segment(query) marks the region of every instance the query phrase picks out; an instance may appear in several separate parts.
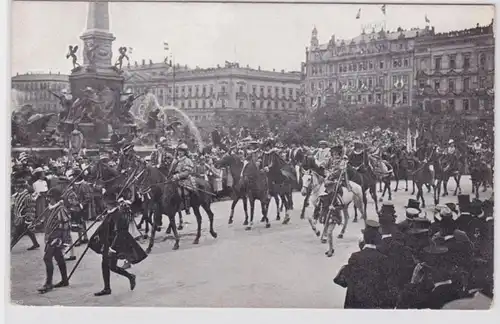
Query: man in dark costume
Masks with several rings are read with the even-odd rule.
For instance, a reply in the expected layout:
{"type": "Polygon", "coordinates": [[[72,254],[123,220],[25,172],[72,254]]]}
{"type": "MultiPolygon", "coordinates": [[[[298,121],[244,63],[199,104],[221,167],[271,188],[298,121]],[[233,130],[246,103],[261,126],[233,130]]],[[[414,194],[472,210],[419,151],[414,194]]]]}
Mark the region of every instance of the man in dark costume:
{"type": "Polygon", "coordinates": [[[20,177],[15,179],[14,180],[15,192],[12,196],[13,205],[11,210],[13,229],[12,231],[15,235],[11,243],[11,249],[20,239],[19,235],[27,235],[32,242],[32,246],[27,249],[30,250],[34,250],[40,247],[35,235],[30,227],[32,222],[35,220],[35,202],[32,197],[33,189],[29,186],[24,178],[20,177]]]}
{"type": "Polygon", "coordinates": [[[130,283],[130,289],[133,290],[136,285],[136,276],[117,266],[118,259],[124,259],[131,264],[135,264],[145,259],[147,255],[141,247],[131,235],[128,231],[130,222],[132,218],[131,212],[127,204],[119,204],[117,201],[117,193],[110,190],[104,193],[104,199],[107,206],[107,210],[102,223],[93,236],[89,243],[90,248],[97,253],[102,255],[102,261],[101,265],[104,284],[104,289],[94,294],[96,296],[111,295],[110,276],[110,270],[129,279],[130,283]]]}
{"type": "Polygon", "coordinates": [[[47,193],[50,199],[50,203],[48,207],[48,215],[45,224],[45,253],[43,258],[46,268],[46,280],[44,285],[37,290],[41,293],[45,293],[55,288],[64,287],[69,285],[66,265],[63,254],[64,246],[70,244],[71,244],[70,229],[70,218],[69,213],[64,204],[61,191],[57,188],[53,188],[47,193]],[[52,284],[54,267],[52,261],[53,257],[56,261],[60,270],[62,281],[55,285],[52,284]]]}

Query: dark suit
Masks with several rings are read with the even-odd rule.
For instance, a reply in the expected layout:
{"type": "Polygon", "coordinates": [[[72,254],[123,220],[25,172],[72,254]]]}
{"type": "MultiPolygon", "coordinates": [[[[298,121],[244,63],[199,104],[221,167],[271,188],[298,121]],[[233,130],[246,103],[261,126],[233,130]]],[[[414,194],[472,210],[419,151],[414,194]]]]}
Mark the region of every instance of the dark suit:
{"type": "Polygon", "coordinates": [[[404,245],[402,233],[394,232],[391,237],[383,237],[381,243],[377,246],[377,250],[381,252],[384,255],[388,257],[387,267],[389,272],[387,279],[388,289],[387,304],[381,306],[384,308],[394,308],[396,307],[400,291],[404,288],[404,286],[410,282],[415,264],[411,250],[404,245]]]}
{"type": "Polygon", "coordinates": [[[353,253],[350,258],[347,265],[342,268],[336,279],[336,283],[347,288],[344,308],[369,309],[381,308],[387,304],[386,299],[388,289],[386,281],[388,274],[387,264],[389,263],[388,258],[375,249],[366,247],[363,250],[353,253]]]}

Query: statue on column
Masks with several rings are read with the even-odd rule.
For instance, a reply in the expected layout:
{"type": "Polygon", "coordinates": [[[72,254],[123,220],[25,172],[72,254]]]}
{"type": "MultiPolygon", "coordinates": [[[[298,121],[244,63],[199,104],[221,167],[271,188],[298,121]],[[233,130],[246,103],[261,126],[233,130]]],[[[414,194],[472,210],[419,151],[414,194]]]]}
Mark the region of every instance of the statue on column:
{"type": "Polygon", "coordinates": [[[72,60],[73,67],[72,71],[76,71],[80,66],[81,65],[77,62],[77,58],[76,54],[78,49],[78,46],[76,45],[74,46],[70,45],[69,48],[69,50],[66,56],[66,59],[70,58],[71,56],[72,60]]]}
{"type": "Polygon", "coordinates": [[[130,62],[128,55],[126,54],[127,52],[127,48],[125,47],[120,47],[118,51],[119,51],[120,55],[117,60],[114,66],[120,71],[122,71],[123,61],[125,58],[129,64],[130,62]]]}

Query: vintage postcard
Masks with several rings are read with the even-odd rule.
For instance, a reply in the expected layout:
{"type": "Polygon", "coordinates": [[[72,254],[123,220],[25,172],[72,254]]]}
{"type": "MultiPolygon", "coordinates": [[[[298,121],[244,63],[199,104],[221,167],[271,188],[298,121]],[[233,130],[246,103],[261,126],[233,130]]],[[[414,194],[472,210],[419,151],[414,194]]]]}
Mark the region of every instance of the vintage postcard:
{"type": "Polygon", "coordinates": [[[375,3],[367,4],[247,3],[16,1],[11,4],[10,147],[10,303],[29,306],[76,306],[347,309],[490,309],[493,297],[495,33],[494,5],[454,4],[443,5],[375,3]]]}

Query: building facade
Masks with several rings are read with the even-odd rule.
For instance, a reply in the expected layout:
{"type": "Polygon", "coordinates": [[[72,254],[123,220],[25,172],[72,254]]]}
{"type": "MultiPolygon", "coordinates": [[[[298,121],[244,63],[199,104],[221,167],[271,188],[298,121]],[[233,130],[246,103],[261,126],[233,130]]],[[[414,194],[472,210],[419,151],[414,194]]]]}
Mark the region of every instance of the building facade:
{"type": "Polygon", "coordinates": [[[54,92],[60,94],[63,89],[69,89],[69,79],[68,75],[60,74],[54,74],[50,73],[46,74],[40,74],[28,73],[23,75],[18,74],[10,79],[12,83],[11,87],[13,91],[12,96],[14,108],[19,108],[25,105],[31,105],[35,111],[42,113],[59,112],[61,108],[59,104],[59,99],[50,93],[49,90],[54,92]]]}
{"type": "Polygon", "coordinates": [[[418,106],[423,109],[463,111],[493,107],[494,83],[494,41],[493,22],[488,26],[444,33],[435,33],[434,28],[404,30],[400,28],[394,32],[378,31],[364,32],[356,38],[347,40],[337,40],[333,35],[327,44],[319,44],[317,28],[312,31],[310,47],[306,48],[306,61],[302,66],[303,80],[302,89],[306,97],[306,108],[313,109],[325,104],[332,105],[343,103],[362,107],[371,104],[380,104],[387,107],[410,106],[418,106]]]}
{"type": "Polygon", "coordinates": [[[435,34],[422,37],[417,40],[415,53],[416,73],[415,104],[426,110],[436,112],[450,111],[471,112],[482,110],[492,110],[494,103],[494,42],[493,22],[488,26],[477,26],[471,29],[435,34]]]}
{"type": "Polygon", "coordinates": [[[200,68],[191,69],[185,66],[177,65],[173,67],[164,64],[152,63],[146,64],[143,60],[142,65],[129,66],[126,71],[125,87],[130,89],[135,93],[143,93],[148,91],[154,94],[161,106],[173,105],[183,111],[196,123],[201,125],[212,121],[217,113],[224,114],[240,113],[242,112],[250,114],[273,113],[296,114],[304,111],[299,101],[299,91],[301,80],[301,72],[267,71],[258,69],[242,68],[236,63],[227,63],[225,67],[208,68],[204,69],[200,68]]]}

